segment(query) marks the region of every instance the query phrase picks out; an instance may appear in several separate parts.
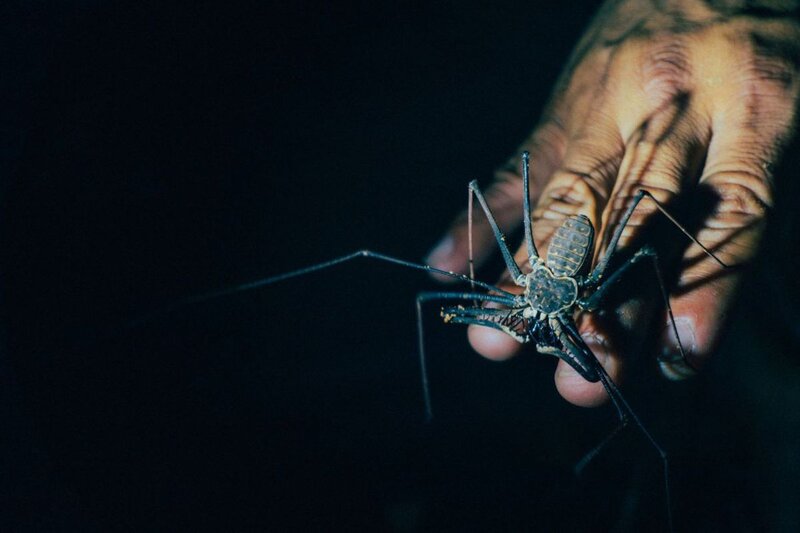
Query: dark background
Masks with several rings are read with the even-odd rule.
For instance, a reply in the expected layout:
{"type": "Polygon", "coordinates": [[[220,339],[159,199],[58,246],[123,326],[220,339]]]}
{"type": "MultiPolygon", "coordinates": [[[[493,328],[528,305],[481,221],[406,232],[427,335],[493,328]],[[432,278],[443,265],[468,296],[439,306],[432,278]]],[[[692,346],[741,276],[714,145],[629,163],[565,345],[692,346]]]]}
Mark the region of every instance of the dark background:
{"type": "MultiPolygon", "coordinates": [[[[659,458],[634,429],[630,429],[577,480],[570,468],[615,425],[612,408],[585,410],[565,404],[552,387],[553,360],[530,353],[502,365],[485,361],[469,350],[462,329],[440,325],[432,305],[427,325],[435,422],[424,424],[416,347],[413,295],[437,285],[422,274],[382,264],[357,262],[270,288],[177,309],[131,327],[131,321],[191,295],[303,266],[365,247],[419,261],[466,202],[466,183],[477,177],[483,184],[534,125],[550,89],[597,3],[472,2],[294,3],[290,5],[84,1],[5,3],[2,156],[2,419],[3,529],[28,531],[358,529],[397,531],[444,530],[666,530],[659,458]]],[[[797,186],[786,178],[762,259],[751,272],[719,353],[708,372],[690,383],[666,383],[643,354],[626,391],[628,398],[671,456],[677,530],[715,531],[792,530],[798,525],[798,415],[796,210],[797,186]]],[[[481,273],[489,281],[500,271],[496,263],[481,273]]]]}

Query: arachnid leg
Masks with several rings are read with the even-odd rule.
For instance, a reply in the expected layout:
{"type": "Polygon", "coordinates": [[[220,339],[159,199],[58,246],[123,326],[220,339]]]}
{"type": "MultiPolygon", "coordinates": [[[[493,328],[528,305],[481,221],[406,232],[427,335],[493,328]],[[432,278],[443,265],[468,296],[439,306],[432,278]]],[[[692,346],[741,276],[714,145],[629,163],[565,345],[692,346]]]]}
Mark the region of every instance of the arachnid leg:
{"type": "Polygon", "coordinates": [[[370,250],[360,250],[349,254],[296,269],[288,272],[228,287],[194,295],[180,300],[149,313],[129,321],[121,329],[130,330],[189,305],[197,304],[243,292],[247,292],[292,279],[305,276],[355,260],[364,258],[392,264],[407,268],[426,272],[468,283],[473,287],[477,286],[512,298],[516,295],[496,286],[470,278],[464,275],[435,268],[428,265],[415,263],[370,250]]]}
{"type": "Polygon", "coordinates": [[[633,213],[643,198],[649,198],[655,205],[660,212],[666,217],[683,233],[694,243],[700,247],[706,254],[713,259],[723,267],[727,269],[728,265],[723,262],[712,252],[689,233],[687,229],[677,221],[651,193],[643,189],[638,191],[630,205],[624,213],[609,242],[606,250],[602,257],[594,269],[585,281],[585,286],[589,287],[594,286],[600,283],[607,269],[609,262],[616,252],[619,241],[625,228],[629,222],[633,213]]]}
{"type": "Polygon", "coordinates": [[[581,285],[585,288],[597,288],[590,297],[578,301],[578,305],[587,310],[597,309],[608,290],[628,268],[644,257],[651,257],[663,301],[668,313],[670,325],[678,346],[679,356],[666,358],[663,354],[659,358],[659,364],[664,374],[673,379],[682,379],[697,372],[696,367],[689,361],[677,328],[669,299],[669,294],[666,288],[655,251],[649,247],[645,247],[640,250],[608,278],[603,280],[612,257],[616,254],[620,238],[634,211],[643,198],[649,198],[660,212],[705,253],[724,268],[728,268],[727,264],[720,260],[716,255],[689,233],[687,229],[677,221],[651,193],[643,189],[638,191],[630,205],[624,213],[609,242],[607,249],[594,269],[581,285]]]}
{"type": "Polygon", "coordinates": [[[469,185],[470,190],[475,194],[488,220],[504,260],[504,261],[513,281],[519,286],[523,286],[524,277],[514,259],[505,241],[505,237],[499,228],[495,219],[484,197],[477,184],[477,181],[472,181],[469,185]]]}
{"type": "Polygon", "coordinates": [[[532,232],[530,197],[529,187],[530,177],[529,168],[530,164],[529,160],[530,156],[529,152],[525,151],[522,155],[523,165],[523,217],[525,241],[527,249],[530,264],[533,265],[535,261],[539,256],[533,239],[532,232]]]}
{"type": "Polygon", "coordinates": [[[422,384],[426,417],[429,421],[433,416],[427,373],[427,366],[424,348],[424,337],[422,307],[423,303],[435,300],[467,300],[498,303],[510,307],[516,303],[515,299],[505,296],[465,292],[424,292],[417,295],[416,301],[418,344],[418,349],[422,384]]]}
{"type": "Polygon", "coordinates": [[[593,458],[599,454],[624,427],[628,422],[628,416],[637,425],[642,433],[658,453],[662,461],[665,487],[667,514],[670,531],[674,531],[673,524],[669,475],[669,464],[667,454],[643,424],[640,419],[627,402],[619,389],[582,339],[572,319],[564,316],[559,322],[563,328],[564,340],[565,345],[582,352],[587,359],[591,358],[598,376],[617,411],[620,422],[618,427],[613,430],[600,444],[588,452],[576,465],[576,471],[582,470],[593,458]]]}
{"type": "Polygon", "coordinates": [[[658,259],[657,253],[651,246],[645,246],[638,251],[601,283],[591,295],[577,301],[578,305],[586,311],[593,311],[600,307],[605,299],[610,288],[615,285],[629,268],[643,259],[649,258],[651,260],[664,306],[667,311],[670,325],[678,345],[679,356],[667,359],[660,353],[658,360],[664,374],[675,379],[685,378],[697,372],[697,370],[689,360],[678,332],[669,298],[669,294],[665,285],[658,259]]]}
{"type": "MultiPolygon", "coordinates": [[[[587,347],[583,349],[577,345],[564,330],[564,322],[558,318],[551,318],[547,321],[561,343],[564,349],[558,353],[556,355],[565,361],[577,371],[585,379],[590,382],[597,382],[599,379],[596,368],[596,358],[592,352],[587,347]]],[[[581,338],[580,343],[585,346],[581,338]]],[[[572,319],[564,318],[564,321],[572,319]]]]}
{"type": "Polygon", "coordinates": [[[590,312],[596,311],[604,302],[608,292],[622,277],[631,267],[643,259],[649,257],[655,257],[656,253],[651,247],[647,246],[641,249],[628,259],[616,270],[596,287],[593,293],[587,297],[578,299],[577,304],[584,310],[590,312]]]}

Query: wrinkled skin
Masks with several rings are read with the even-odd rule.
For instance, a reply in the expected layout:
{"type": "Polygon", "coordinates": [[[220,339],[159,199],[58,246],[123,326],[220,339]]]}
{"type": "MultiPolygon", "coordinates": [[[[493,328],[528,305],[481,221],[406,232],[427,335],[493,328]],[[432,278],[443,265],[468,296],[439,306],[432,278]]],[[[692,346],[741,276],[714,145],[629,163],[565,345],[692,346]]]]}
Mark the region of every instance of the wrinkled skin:
{"type": "MultiPolygon", "coordinates": [[[[694,368],[700,368],[712,352],[745,265],[757,251],[768,211],[773,202],[773,169],[793,130],[799,90],[800,32],[794,1],[665,1],[625,0],[606,2],[577,47],[556,88],[538,126],[486,190],[490,205],[504,231],[521,223],[522,188],[519,155],[524,150],[531,151],[534,237],[541,254],[546,254],[548,240],[567,216],[580,213],[588,216],[597,230],[596,254],[602,251],[621,213],[637,190],[643,187],[664,203],[702,191],[716,199],[712,207],[700,214],[695,236],[732,268],[725,269],[702,253],[698,245],[687,246],[669,293],[682,343],[694,368]]],[[[624,345],[592,314],[578,317],[581,333],[615,382],[623,375],[624,345]]],[[[463,213],[428,258],[433,267],[466,273],[468,252],[466,218],[463,213]]],[[[607,400],[601,384],[588,382],[561,360],[555,374],[556,387],[563,397],[576,405],[595,406],[607,400]]],[[[492,359],[505,359],[517,353],[521,345],[499,331],[472,326],[468,333],[471,344],[481,354],[492,359]]],[[[477,216],[473,239],[478,263],[496,246],[484,218],[477,216]]],[[[650,202],[643,202],[635,213],[620,243],[624,247],[656,210],[650,202]]],[[[664,325],[659,351],[674,353],[678,348],[663,308],[652,308],[664,325]]],[[[633,306],[616,314],[632,331],[646,313],[633,306]]],[[[677,362],[664,368],[671,378],[691,373],[677,362]]],[[[515,254],[518,265],[527,262],[524,246],[515,254]]],[[[520,289],[504,280],[500,286],[519,293],[520,289]]],[[[682,239],[676,229],[674,241],[682,239]]]]}

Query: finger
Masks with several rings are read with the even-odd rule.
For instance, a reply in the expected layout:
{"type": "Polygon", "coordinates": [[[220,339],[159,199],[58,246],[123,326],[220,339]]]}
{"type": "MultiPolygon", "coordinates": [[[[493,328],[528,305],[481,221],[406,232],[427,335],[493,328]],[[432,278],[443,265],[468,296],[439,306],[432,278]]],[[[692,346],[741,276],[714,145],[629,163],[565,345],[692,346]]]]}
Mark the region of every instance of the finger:
{"type": "Polygon", "coordinates": [[[695,237],[731,268],[726,269],[693,245],[686,252],[683,259],[684,266],[671,302],[678,336],[669,323],[664,330],[661,370],[669,378],[680,379],[693,374],[692,369],[701,368],[713,350],[739,280],[741,269],[735,268],[748,262],[755,255],[764,227],[765,214],[774,199],[768,169],[770,145],[764,138],[753,139],[753,134],[737,128],[725,127],[718,122],[709,152],[708,160],[700,180],[700,188],[717,204],[695,237]],[[685,364],[680,353],[682,347],[690,365],[685,364]]]}
{"type": "MultiPolygon", "coordinates": [[[[565,399],[576,405],[586,407],[594,407],[602,404],[608,399],[602,384],[588,382],[571,366],[563,360],[559,360],[554,377],[556,388],[565,399]]],[[[624,370],[624,359],[616,356],[618,352],[596,316],[589,315],[581,317],[578,324],[583,340],[615,383],[619,382],[624,370]]]]}
{"type": "MultiPolygon", "coordinates": [[[[557,228],[571,215],[582,213],[597,221],[602,206],[611,189],[623,151],[623,143],[613,123],[606,117],[597,116],[597,120],[589,122],[592,126],[576,134],[570,142],[562,167],[555,172],[545,187],[533,214],[533,232],[538,251],[545,256],[550,239],[557,228]]],[[[517,353],[521,346],[503,333],[489,328],[476,326],[469,329],[469,340],[476,351],[491,359],[505,359],[517,353]]],[[[529,267],[527,251],[523,245],[514,257],[518,264],[529,267]]],[[[512,285],[507,289],[521,292],[520,288],[512,285]]]]}
{"type": "MultiPolygon", "coordinates": [[[[629,220],[623,222],[622,217],[639,189],[647,189],[659,200],[666,201],[683,189],[686,177],[694,175],[708,139],[708,126],[703,126],[703,120],[692,113],[693,107],[687,83],[689,78],[682,46],[674,40],[657,44],[651,50],[636,46],[622,47],[609,66],[608,80],[612,102],[609,107],[626,142],[625,154],[608,200],[603,206],[596,241],[596,259],[605,254],[612,234],[622,222],[625,228],[615,249],[624,248],[638,232],[641,225],[652,213],[653,206],[641,203],[629,220]]],[[[649,298],[637,291],[614,309],[607,309],[603,324],[594,315],[580,317],[579,332],[593,341],[590,345],[599,358],[604,357],[612,379],[620,381],[623,357],[641,343],[642,324],[652,313],[647,304],[649,298]]],[[[601,383],[587,383],[570,366],[561,364],[556,374],[556,386],[565,399],[579,405],[590,406],[600,404],[608,397],[601,383]]]]}
{"type": "Polygon", "coordinates": [[[692,366],[701,367],[713,351],[740,278],[740,270],[734,266],[746,264],[755,254],[764,228],[765,215],[773,201],[771,166],[788,138],[794,118],[798,92],[796,63],[797,37],[795,32],[783,41],[779,33],[771,36],[751,36],[750,45],[720,49],[702,66],[707,74],[698,89],[707,101],[712,123],[713,137],[700,181],[700,189],[716,200],[716,206],[697,235],[698,239],[734,269],[725,269],[706,256],[693,244],[684,255],[685,267],[681,274],[672,303],[678,331],[677,339],[671,327],[665,331],[662,370],[669,378],[681,378],[691,373],[679,357],[678,338],[692,366]],[[725,87],[720,87],[714,80],[726,80],[725,87]]]}
{"type": "Polygon", "coordinates": [[[740,269],[734,268],[748,262],[756,252],[764,227],[764,219],[768,208],[772,202],[772,192],[767,173],[757,157],[749,161],[741,157],[740,152],[721,148],[727,141],[715,139],[700,185],[716,202],[713,212],[704,222],[704,227],[697,233],[697,238],[727,265],[734,267],[726,269],[707,256],[693,244],[684,256],[684,267],[671,302],[677,331],[677,336],[669,323],[665,329],[661,368],[667,377],[677,380],[692,374],[692,369],[702,367],[713,349],[740,277],[740,269]],[[682,348],[688,360],[688,369],[680,353],[682,348]]]}
{"type": "MultiPolygon", "coordinates": [[[[523,187],[521,176],[521,153],[527,149],[530,153],[531,195],[533,199],[537,198],[542,185],[561,161],[565,144],[563,130],[556,120],[550,120],[539,127],[502,169],[496,172],[494,182],[484,192],[487,202],[501,230],[506,234],[512,231],[522,223],[522,209],[523,187]]],[[[468,216],[465,210],[455,220],[446,234],[431,251],[426,259],[426,263],[439,269],[466,274],[468,271],[469,245],[468,216]]],[[[473,214],[472,242],[475,265],[480,265],[497,245],[486,218],[480,209],[474,209],[473,214]]],[[[452,281],[452,278],[436,278],[442,281],[452,281]]]]}
{"type": "MultiPolygon", "coordinates": [[[[472,346],[478,353],[487,358],[492,360],[499,361],[505,360],[517,354],[521,349],[522,345],[510,336],[503,332],[495,329],[481,326],[469,325],[467,332],[468,340],[472,346]]],[[[498,285],[502,288],[511,292],[520,293],[520,288],[512,283],[505,283],[498,285]]],[[[486,307],[493,307],[491,304],[486,307]]]]}
{"type": "MultiPolygon", "coordinates": [[[[624,143],[615,122],[604,103],[610,96],[599,81],[606,69],[597,67],[608,62],[607,52],[599,52],[595,58],[577,67],[569,81],[561,81],[550,105],[563,116],[562,145],[561,158],[551,158],[545,172],[533,177],[535,181],[533,199],[535,207],[533,214],[533,236],[540,255],[546,257],[549,242],[557,229],[570,215],[583,214],[589,217],[595,227],[602,209],[613,186],[624,151],[624,143]],[[569,141],[563,141],[564,129],[569,136],[569,141]]],[[[497,360],[507,359],[520,351],[521,346],[508,336],[494,329],[472,326],[468,332],[469,340],[475,350],[486,357],[497,360]]],[[[527,249],[522,245],[514,259],[521,265],[528,265],[527,249]]],[[[500,285],[507,290],[521,292],[519,287],[508,283],[500,285]]],[[[511,211],[520,213],[522,195],[520,186],[517,206],[511,211]]],[[[610,371],[617,372],[616,364],[610,371]]]]}
{"type": "MultiPolygon", "coordinates": [[[[705,149],[707,138],[698,136],[694,132],[703,131],[694,120],[684,117],[674,124],[668,133],[653,128],[630,141],[610,200],[604,210],[600,227],[598,249],[605,254],[611,232],[624,221],[620,219],[639,189],[646,189],[661,201],[667,201],[684,187],[688,177],[696,175],[701,154],[705,149]]],[[[638,284],[636,289],[617,297],[614,309],[609,308],[612,302],[601,303],[606,313],[602,322],[593,314],[583,317],[579,324],[579,330],[599,360],[605,359],[605,364],[613,380],[618,381],[621,377],[625,356],[635,352],[643,343],[647,325],[655,310],[661,308],[660,296],[657,290],[657,280],[654,276],[651,283],[638,284]],[[645,286],[651,286],[653,290],[646,292],[645,286]]],[[[564,398],[577,405],[594,406],[606,400],[607,394],[601,383],[588,383],[571,366],[560,364],[556,374],[556,386],[564,398]]],[[[642,201],[628,220],[616,249],[621,250],[635,237],[640,228],[654,213],[654,206],[642,201]]],[[[648,124],[652,125],[657,117],[650,117],[648,124]]]]}
{"type": "MultiPolygon", "coordinates": [[[[580,43],[572,59],[559,80],[550,101],[546,107],[545,118],[505,167],[496,173],[494,184],[485,191],[489,206],[493,212],[502,231],[507,233],[517,228],[521,222],[522,191],[520,154],[527,149],[531,155],[531,199],[534,204],[551,175],[562,165],[567,147],[567,140],[587,123],[587,117],[596,111],[598,99],[605,92],[601,81],[611,54],[605,49],[593,50],[587,49],[584,43],[580,43]]],[[[469,253],[468,218],[465,211],[455,220],[450,229],[428,255],[427,263],[438,268],[467,274],[469,253]]],[[[479,265],[485,260],[496,245],[490,229],[483,215],[476,210],[473,232],[473,248],[475,265],[479,265]]],[[[452,281],[451,277],[438,280],[452,281]]]]}

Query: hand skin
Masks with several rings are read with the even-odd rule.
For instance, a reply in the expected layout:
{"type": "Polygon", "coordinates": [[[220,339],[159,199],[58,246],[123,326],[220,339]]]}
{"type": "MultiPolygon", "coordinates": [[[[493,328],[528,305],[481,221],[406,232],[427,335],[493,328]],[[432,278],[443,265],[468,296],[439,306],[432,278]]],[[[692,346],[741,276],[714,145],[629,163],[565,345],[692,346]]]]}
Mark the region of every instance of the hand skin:
{"type": "MultiPolygon", "coordinates": [[[[485,191],[491,208],[504,232],[521,224],[522,191],[520,153],[530,150],[534,237],[541,256],[546,257],[548,239],[568,215],[586,214],[596,229],[595,259],[602,250],[615,224],[637,190],[644,187],[662,202],[704,191],[718,200],[708,213],[703,213],[695,236],[728,265],[742,266],[755,255],[773,197],[773,168],[793,131],[800,86],[800,26],[797,15],[799,1],[666,1],[626,0],[606,2],[577,46],[536,129],[485,191]]],[[[670,300],[684,349],[693,367],[701,367],[711,354],[742,272],[739,268],[724,269],[693,244],[685,250],[675,283],[670,285],[670,300]]],[[[624,350],[614,348],[622,340],[611,336],[594,314],[578,317],[579,328],[587,343],[616,383],[623,375],[624,350]]],[[[466,273],[468,253],[466,217],[463,212],[427,260],[437,268],[466,273]]],[[[608,399],[600,383],[589,383],[562,360],[555,371],[555,385],[564,399],[579,406],[596,406],[608,399]]],[[[517,353],[522,346],[502,332],[472,325],[467,333],[474,349],[489,359],[503,360],[517,353]]],[[[473,237],[476,262],[480,263],[496,246],[483,216],[476,216],[473,237]]],[[[634,214],[619,244],[623,248],[655,211],[651,202],[643,201],[634,214]]],[[[656,309],[665,327],[660,349],[675,353],[678,348],[663,309],[656,309]]],[[[635,305],[616,313],[631,332],[635,330],[643,310],[635,305]]],[[[661,366],[667,377],[678,378],[688,373],[685,365],[661,366]]],[[[524,246],[515,254],[518,265],[526,264],[527,256],[524,246]]],[[[506,280],[499,285],[508,290],[521,292],[506,280]]]]}

